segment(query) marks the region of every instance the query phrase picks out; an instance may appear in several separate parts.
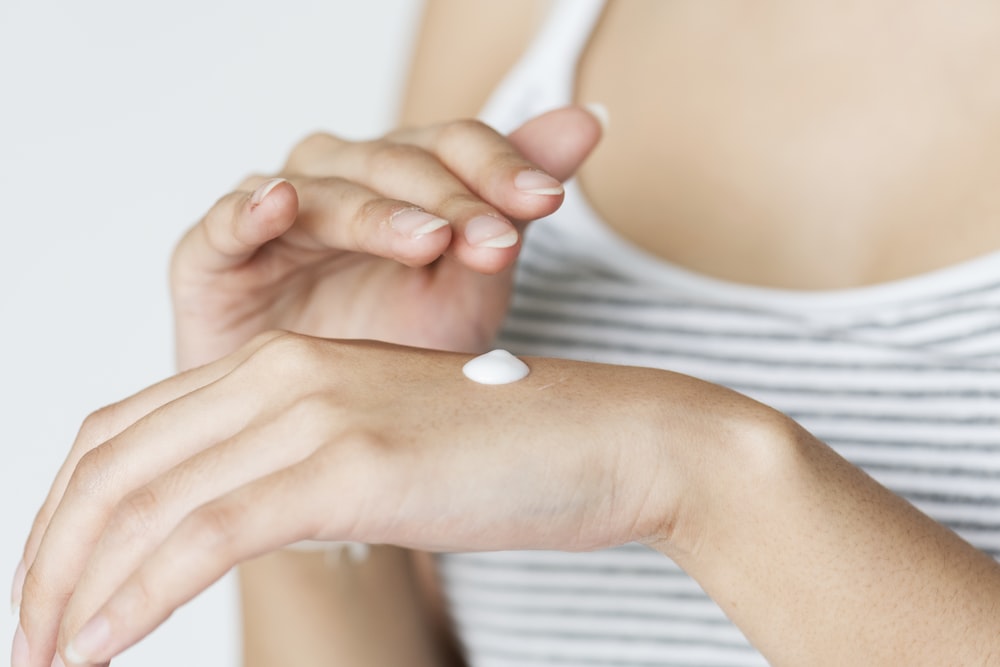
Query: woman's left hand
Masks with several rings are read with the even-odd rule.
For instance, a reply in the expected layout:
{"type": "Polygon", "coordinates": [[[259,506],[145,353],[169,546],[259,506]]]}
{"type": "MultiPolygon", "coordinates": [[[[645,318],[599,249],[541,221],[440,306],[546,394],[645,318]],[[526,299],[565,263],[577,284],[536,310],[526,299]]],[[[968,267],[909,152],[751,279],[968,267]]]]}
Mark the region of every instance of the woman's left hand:
{"type": "Polygon", "coordinates": [[[684,442],[686,452],[728,437],[734,424],[706,414],[714,403],[754,402],[707,383],[662,371],[530,358],[531,375],[511,385],[478,385],[464,377],[460,368],[468,356],[365,342],[343,342],[272,332],[213,364],[180,374],[92,415],[83,426],[28,539],[39,545],[23,590],[21,617],[33,667],[48,666],[58,643],[68,663],[101,664],[141,638],[238,562],[304,539],[385,543],[427,550],[492,550],[518,548],[591,549],[639,540],[662,540],[679,522],[678,508],[697,463],[679,460],[669,443],[684,442]]]}

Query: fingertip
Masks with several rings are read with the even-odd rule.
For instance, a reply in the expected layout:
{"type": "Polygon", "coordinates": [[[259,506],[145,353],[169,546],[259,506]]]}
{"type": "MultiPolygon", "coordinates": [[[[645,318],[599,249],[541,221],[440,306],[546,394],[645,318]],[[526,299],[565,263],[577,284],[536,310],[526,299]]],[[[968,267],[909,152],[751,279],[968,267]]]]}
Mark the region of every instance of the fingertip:
{"type": "Polygon", "coordinates": [[[412,240],[416,240],[428,235],[448,225],[448,221],[418,208],[406,208],[395,212],[389,217],[389,226],[395,231],[406,238],[412,240]]]}
{"type": "Polygon", "coordinates": [[[520,251],[521,243],[521,232],[508,222],[485,214],[471,219],[466,223],[462,234],[455,234],[448,253],[469,269],[485,275],[496,274],[510,267],[515,261],[520,251]]]}
{"type": "Polygon", "coordinates": [[[560,181],[564,181],[571,177],[597,144],[602,136],[603,128],[602,118],[593,106],[581,106],[573,105],[549,111],[530,120],[509,135],[508,139],[526,158],[560,181]]]}
{"type": "Polygon", "coordinates": [[[456,249],[453,256],[467,268],[480,274],[487,275],[494,275],[512,267],[520,251],[520,244],[511,247],[496,249],[486,249],[468,248],[456,249]]]}
{"type": "Polygon", "coordinates": [[[268,194],[278,186],[284,183],[287,183],[287,180],[283,178],[274,178],[265,182],[259,186],[252,192],[250,200],[251,208],[254,208],[262,203],[267,198],[268,194]]]}
{"type": "Polygon", "coordinates": [[[393,216],[390,220],[390,226],[395,233],[391,246],[391,256],[395,261],[412,268],[424,267],[436,261],[447,249],[452,242],[453,231],[449,221],[412,209],[393,216]]]}
{"type": "Polygon", "coordinates": [[[263,216],[297,210],[298,206],[298,194],[294,186],[287,180],[283,178],[274,178],[262,184],[251,193],[248,203],[249,211],[256,215],[263,216]]]}
{"type": "Polygon", "coordinates": [[[562,184],[559,180],[540,170],[532,169],[528,169],[518,172],[514,178],[513,184],[518,191],[524,194],[550,196],[564,194],[564,189],[562,184]]]}
{"type": "Polygon", "coordinates": [[[68,661],[73,665],[88,665],[103,662],[112,640],[111,624],[108,618],[102,614],[98,614],[85,624],[71,641],[66,646],[63,653],[68,661]]]}
{"type": "Polygon", "coordinates": [[[275,178],[264,183],[254,190],[247,203],[247,216],[240,216],[246,221],[237,225],[236,233],[240,234],[242,242],[252,245],[259,245],[276,238],[289,229],[294,222],[298,211],[298,193],[290,182],[282,178],[275,178]]]}

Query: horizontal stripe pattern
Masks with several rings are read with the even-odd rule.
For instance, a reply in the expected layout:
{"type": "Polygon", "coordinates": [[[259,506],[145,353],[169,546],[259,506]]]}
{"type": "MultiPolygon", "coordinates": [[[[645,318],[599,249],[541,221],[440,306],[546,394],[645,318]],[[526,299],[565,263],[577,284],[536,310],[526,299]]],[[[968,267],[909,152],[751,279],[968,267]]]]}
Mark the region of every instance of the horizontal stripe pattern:
{"type": "MultiPolygon", "coordinates": [[[[630,270],[628,257],[604,257],[566,232],[571,226],[545,223],[534,226],[522,252],[513,303],[499,344],[518,353],[668,369],[725,385],[787,413],[881,483],[995,558],[1000,558],[1000,260],[992,271],[951,272],[949,290],[898,290],[893,301],[828,306],[818,294],[815,308],[791,308],[783,301],[728,299],[718,290],[698,291],[687,284],[671,287],[669,274],[648,279],[630,270]]],[[[648,667],[689,666],[741,667],[767,664],[695,582],[662,555],[637,545],[591,553],[523,552],[441,555],[440,570],[458,632],[473,667],[554,666],[648,667]]]]}

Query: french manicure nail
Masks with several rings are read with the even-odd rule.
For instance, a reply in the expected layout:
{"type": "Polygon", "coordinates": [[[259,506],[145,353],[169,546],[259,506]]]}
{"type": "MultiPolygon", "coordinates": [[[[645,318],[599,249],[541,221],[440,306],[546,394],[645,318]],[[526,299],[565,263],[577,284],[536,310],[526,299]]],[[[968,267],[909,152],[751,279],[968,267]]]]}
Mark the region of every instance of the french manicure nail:
{"type": "Polygon", "coordinates": [[[259,205],[276,186],[287,181],[283,178],[274,178],[260,185],[252,194],[250,202],[252,207],[259,205]]]}
{"type": "Polygon", "coordinates": [[[19,563],[14,576],[12,584],[10,601],[12,614],[15,614],[19,608],[22,596],[22,593],[27,571],[23,558],[19,563]]]}
{"type": "Polygon", "coordinates": [[[11,667],[28,667],[30,658],[27,640],[22,628],[19,623],[14,637],[11,655],[11,667]]]}
{"type": "Polygon", "coordinates": [[[95,658],[104,657],[100,655],[107,645],[111,638],[111,628],[110,623],[104,615],[98,615],[86,623],[76,636],[66,647],[64,653],[67,660],[74,664],[90,664],[95,662],[95,658]]]}
{"type": "Polygon", "coordinates": [[[507,248],[516,244],[518,240],[518,233],[508,222],[486,215],[475,217],[468,222],[465,229],[466,239],[470,245],[480,248],[507,248]]]}
{"type": "Polygon", "coordinates": [[[607,108],[601,103],[590,103],[584,104],[584,107],[597,119],[601,126],[603,132],[607,132],[610,124],[610,117],[607,108]]]}
{"type": "Polygon", "coordinates": [[[543,172],[529,169],[519,172],[514,180],[515,187],[522,192],[529,194],[546,195],[558,195],[563,193],[563,186],[557,179],[543,172]]]}
{"type": "Polygon", "coordinates": [[[391,216],[389,222],[391,227],[401,233],[415,239],[448,225],[447,221],[420,209],[411,208],[398,211],[391,216]]]}

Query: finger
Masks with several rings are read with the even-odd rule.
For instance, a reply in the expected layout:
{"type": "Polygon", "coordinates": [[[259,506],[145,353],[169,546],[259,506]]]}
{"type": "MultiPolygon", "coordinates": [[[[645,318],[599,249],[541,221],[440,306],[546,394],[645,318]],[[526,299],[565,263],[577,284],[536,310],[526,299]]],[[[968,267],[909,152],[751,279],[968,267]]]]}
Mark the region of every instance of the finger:
{"type": "MultiPolygon", "coordinates": [[[[209,384],[230,372],[266,343],[286,334],[276,331],[259,334],[234,353],[209,364],[181,373],[151,386],[124,400],[93,413],[84,422],[65,461],[58,472],[42,507],[36,516],[25,546],[23,561],[26,567],[32,564],[43,534],[51,517],[62,498],[70,478],[83,456],[94,448],[118,434],[156,408],[177,398],[209,384]]],[[[20,594],[15,591],[14,597],[19,600],[20,594]]]]}
{"type": "MultiPolygon", "coordinates": [[[[340,178],[362,185],[384,196],[406,201],[451,223],[454,233],[451,240],[452,249],[458,247],[460,259],[471,269],[484,273],[494,273],[509,265],[516,258],[519,232],[506,214],[471,190],[434,155],[423,147],[400,141],[382,140],[338,146],[337,151],[313,156],[307,169],[336,174],[340,178]]],[[[530,211],[547,214],[560,204],[561,197],[543,196],[547,206],[530,211]]],[[[479,132],[490,131],[485,126],[477,125],[479,132]]]]}
{"type": "Polygon", "coordinates": [[[474,192],[496,206],[504,213],[520,220],[537,219],[554,211],[561,200],[551,197],[562,194],[561,183],[571,177],[595,147],[602,134],[601,121],[585,107],[570,106],[545,113],[529,120],[506,138],[479,121],[462,121],[447,123],[416,131],[407,131],[401,136],[433,153],[474,192]]]}
{"type": "MultiPolygon", "coordinates": [[[[25,550],[26,573],[21,590],[14,590],[15,603],[19,603],[20,626],[30,642],[33,657],[46,655],[51,658],[59,616],[82,564],[93,543],[93,536],[100,526],[101,494],[122,481],[114,477],[116,472],[127,478],[129,473],[141,475],[141,470],[124,466],[117,471],[101,458],[111,449],[97,449],[112,432],[122,436],[127,431],[123,425],[137,419],[157,405],[194,390],[207,386],[266,342],[284,334],[275,332],[257,337],[238,352],[213,364],[187,372],[152,387],[100,414],[106,416],[90,419],[91,428],[85,426],[35,522],[25,550]],[[86,473],[81,473],[82,462],[86,462],[86,473]],[[72,499],[67,502],[67,492],[72,499]]],[[[165,447],[163,451],[172,452],[173,448],[165,447]]]]}
{"type": "Polygon", "coordinates": [[[241,189],[222,197],[201,221],[189,230],[179,242],[173,257],[174,270],[191,267],[207,272],[221,272],[243,264],[256,253],[261,246],[284,233],[295,221],[298,209],[298,197],[294,187],[283,178],[258,180],[252,191],[241,189]]]}
{"type": "Polygon", "coordinates": [[[71,477],[61,501],[52,516],[26,578],[21,609],[21,625],[35,653],[51,649],[55,642],[63,610],[102,531],[114,509],[128,493],[197,452],[229,436],[265,407],[262,400],[214,383],[159,408],[84,456],[71,477]]]}
{"type": "Polygon", "coordinates": [[[502,214],[518,220],[530,220],[545,216],[557,209],[562,200],[563,190],[562,183],[528,159],[506,138],[482,122],[466,119],[414,130],[404,130],[389,136],[390,140],[405,146],[415,146],[421,148],[476,196],[493,205],[502,214]]]}
{"type": "Polygon", "coordinates": [[[277,412],[277,418],[253,424],[231,437],[191,457],[125,496],[114,509],[76,584],[62,617],[60,636],[64,644],[71,630],[79,628],[169,534],[185,516],[200,506],[254,480],[302,461],[324,441],[327,430],[325,421],[332,407],[325,402],[317,407],[315,397],[309,397],[277,412]]]}
{"type": "Polygon", "coordinates": [[[603,134],[603,121],[595,112],[581,106],[570,106],[542,114],[526,122],[506,138],[525,157],[561,181],[569,180],[597,145],[603,134]]]}
{"type": "Polygon", "coordinates": [[[439,213],[426,210],[419,201],[387,198],[363,185],[341,178],[293,178],[300,195],[299,218],[283,240],[304,250],[358,252],[394,260],[408,266],[424,266],[439,258],[451,242],[452,232],[448,219],[439,213]]]}
{"type": "Polygon", "coordinates": [[[94,617],[78,631],[62,652],[67,664],[90,664],[108,660],[149,633],[176,609],[212,584],[239,562],[317,535],[319,522],[317,507],[328,508],[331,482],[310,458],[303,462],[267,476],[200,507],[184,519],[170,535],[117,590],[94,617]]]}
{"type": "MultiPolygon", "coordinates": [[[[562,204],[562,189],[558,181],[570,178],[597,144],[602,132],[601,122],[589,111],[580,107],[568,107],[543,114],[527,122],[507,138],[481,124],[470,121],[447,124],[405,135],[409,140],[431,151],[477,195],[516,220],[529,221],[551,214],[562,204]]],[[[473,252],[474,244],[462,243],[470,236],[466,234],[457,234],[451,250],[460,261],[469,266],[475,266],[479,257],[473,252]]]]}

